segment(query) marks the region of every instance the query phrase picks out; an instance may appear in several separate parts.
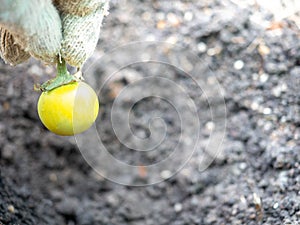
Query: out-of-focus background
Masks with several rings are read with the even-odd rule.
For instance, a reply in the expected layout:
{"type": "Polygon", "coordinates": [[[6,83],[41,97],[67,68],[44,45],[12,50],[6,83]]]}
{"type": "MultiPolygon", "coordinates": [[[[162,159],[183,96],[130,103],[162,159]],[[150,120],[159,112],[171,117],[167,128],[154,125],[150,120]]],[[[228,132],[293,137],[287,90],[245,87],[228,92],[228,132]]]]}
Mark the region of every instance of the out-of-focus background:
{"type": "MultiPolygon", "coordinates": [[[[166,42],[178,47],[199,57],[199,62],[204,62],[211,72],[195,75],[194,80],[213,75],[220,83],[227,110],[225,136],[217,155],[203,147],[218,124],[206,117],[207,108],[200,100],[203,93],[190,77],[170,68],[134,65],[126,69],[109,81],[99,96],[101,108],[96,125],[100,138],[110,153],[116,158],[130,164],[147,165],[169,156],[179,139],[181,132],[177,111],[161,99],[147,98],[135,105],[130,116],[133,132],[140,138],[150,137],[147,121],[158,114],[168,126],[166,139],[160,151],[141,155],[124,146],[115,136],[110,119],[112,104],[122,89],[149,73],[167,74],[169,78],[187,90],[200,115],[205,114],[200,121],[199,142],[192,157],[183,169],[166,181],[144,187],[125,186],[109,181],[95,172],[84,159],[73,137],[59,137],[46,130],[39,120],[36,109],[39,93],[33,91],[33,84],[42,82],[54,76],[55,69],[33,60],[15,67],[0,64],[0,224],[64,224],[68,225],[129,224],[169,224],[296,224],[300,223],[300,93],[300,34],[299,1],[257,1],[227,0],[175,1],[111,0],[110,14],[104,21],[97,49],[85,66],[87,81],[95,81],[99,87],[106,81],[105,73],[117,71],[118,63],[134,57],[134,51],[124,52],[107,63],[104,56],[114,49],[136,41],[153,41],[166,42]]],[[[136,174],[131,174],[123,180],[130,182],[136,181],[147,183],[147,169],[141,166],[136,174]]],[[[144,93],[145,85],[131,93],[132,97],[144,93]]],[[[191,60],[181,62],[174,59],[178,64],[196,66],[191,60]]],[[[170,172],[167,168],[157,176],[167,178],[170,172]]],[[[189,142],[189,136],[182,136],[183,141],[189,142]]]]}

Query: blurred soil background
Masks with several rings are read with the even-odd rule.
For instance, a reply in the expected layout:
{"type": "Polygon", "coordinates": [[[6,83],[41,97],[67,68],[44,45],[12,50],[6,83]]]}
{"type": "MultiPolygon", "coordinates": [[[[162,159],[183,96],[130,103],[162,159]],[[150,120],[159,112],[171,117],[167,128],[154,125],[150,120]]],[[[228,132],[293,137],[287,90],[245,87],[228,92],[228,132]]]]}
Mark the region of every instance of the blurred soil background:
{"type": "MultiPolygon", "coordinates": [[[[299,2],[295,1],[283,1],[280,7],[276,1],[208,0],[195,1],[111,0],[110,15],[105,19],[97,49],[90,61],[119,46],[134,41],[164,41],[175,44],[194,53],[210,67],[223,88],[227,111],[227,129],[221,152],[206,171],[202,171],[198,156],[206,153],[199,148],[183,170],[165,182],[145,187],[129,187],[113,183],[96,174],[83,158],[72,137],[59,137],[46,130],[39,120],[36,109],[39,93],[33,91],[33,84],[45,81],[54,75],[55,70],[34,60],[16,67],[0,64],[0,224],[61,225],[121,225],[126,224],[139,225],[246,224],[250,225],[261,224],[300,224],[300,216],[300,40],[299,2]]],[[[143,68],[134,68],[119,80],[114,81],[101,98],[101,110],[99,120],[101,138],[113,155],[128,162],[136,159],[132,152],[121,144],[114,136],[108,117],[115,95],[115,90],[129,84],[133,76],[143,76],[143,68]]],[[[133,109],[136,122],[135,131],[143,136],[143,117],[154,108],[167,115],[171,129],[169,135],[171,145],[178,137],[178,119],[172,109],[150,98],[145,105],[138,105],[133,109]]],[[[164,153],[138,158],[144,164],[165,157],[172,149],[166,141],[164,153]]],[[[211,121],[201,121],[201,137],[203,142],[214,125],[211,121]]],[[[101,71],[111,69],[112,65],[103,64],[94,70],[101,77],[101,71]]],[[[183,76],[174,76],[178,83],[188,85],[183,76]]],[[[196,102],[199,90],[190,88],[196,102]]]]}

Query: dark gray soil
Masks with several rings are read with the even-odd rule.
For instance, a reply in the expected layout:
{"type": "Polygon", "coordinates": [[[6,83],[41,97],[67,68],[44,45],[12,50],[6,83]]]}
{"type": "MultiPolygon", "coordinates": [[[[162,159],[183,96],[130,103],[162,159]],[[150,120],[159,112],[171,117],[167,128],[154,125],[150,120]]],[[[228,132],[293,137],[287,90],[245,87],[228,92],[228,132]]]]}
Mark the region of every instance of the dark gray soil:
{"type": "MultiPolygon", "coordinates": [[[[146,41],[150,40],[174,42],[183,48],[194,53],[207,63],[223,87],[227,111],[227,129],[221,152],[207,170],[202,171],[198,157],[205,153],[199,147],[184,169],[166,181],[145,187],[133,187],[116,184],[96,174],[83,158],[72,137],[56,136],[45,129],[38,118],[36,105],[39,93],[33,91],[33,84],[43,82],[55,74],[53,67],[47,67],[34,60],[16,67],[0,64],[0,224],[7,225],[17,224],[44,225],[71,225],[130,224],[134,225],[249,224],[300,224],[300,34],[295,17],[274,21],[272,15],[257,5],[245,6],[228,0],[202,1],[144,1],[140,0],[120,1],[112,0],[110,14],[105,20],[97,50],[91,60],[116,47],[132,41],[146,41]]],[[[127,85],[133,76],[143,76],[150,68],[137,66],[130,67],[128,74],[112,83],[100,96],[101,109],[97,124],[101,139],[111,154],[127,163],[146,165],[159,161],[171,154],[180,132],[177,115],[166,102],[149,98],[134,106],[130,119],[133,123],[132,128],[138,137],[146,137],[150,135],[144,124],[150,116],[159,114],[169,126],[167,133],[169,138],[163,144],[163,153],[139,155],[118,141],[111,127],[109,116],[116,89],[127,85]]],[[[202,93],[200,88],[177,71],[169,74],[175,82],[185,87],[201,113],[199,97],[202,93]]],[[[200,144],[204,142],[211,123],[203,117],[201,124],[200,144]]],[[[115,65],[100,63],[93,71],[100,76],[115,65]]],[[[145,179],[145,171],[141,171],[140,178],[145,179]]],[[[118,60],[128,57],[125,53],[118,60]]]]}

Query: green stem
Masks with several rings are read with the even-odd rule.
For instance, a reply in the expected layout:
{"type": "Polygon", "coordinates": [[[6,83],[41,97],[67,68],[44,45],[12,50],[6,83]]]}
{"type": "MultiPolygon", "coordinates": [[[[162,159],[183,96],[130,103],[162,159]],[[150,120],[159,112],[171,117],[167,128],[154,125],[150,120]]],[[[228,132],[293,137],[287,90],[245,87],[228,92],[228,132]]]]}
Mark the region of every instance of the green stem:
{"type": "Polygon", "coordinates": [[[58,59],[57,68],[57,76],[67,76],[65,75],[69,74],[67,70],[67,68],[65,60],[62,58],[61,58],[61,62],[59,62],[60,59],[58,59]]]}
{"type": "Polygon", "coordinates": [[[40,90],[43,91],[50,91],[58,87],[74,82],[78,81],[78,79],[70,74],[67,70],[67,66],[65,60],[63,59],[58,59],[57,68],[57,75],[54,79],[46,81],[46,82],[41,85],[40,90]]]}

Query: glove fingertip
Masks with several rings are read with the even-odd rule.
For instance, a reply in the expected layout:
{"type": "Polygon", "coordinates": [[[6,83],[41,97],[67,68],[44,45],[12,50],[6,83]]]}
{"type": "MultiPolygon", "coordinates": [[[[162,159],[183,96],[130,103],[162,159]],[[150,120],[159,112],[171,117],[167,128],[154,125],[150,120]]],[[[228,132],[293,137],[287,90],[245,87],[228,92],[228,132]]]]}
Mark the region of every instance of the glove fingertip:
{"type": "Polygon", "coordinates": [[[81,67],[84,63],[93,53],[97,44],[100,32],[100,29],[104,16],[108,15],[109,1],[107,0],[57,0],[55,1],[63,5],[69,9],[66,10],[61,14],[63,31],[63,39],[61,48],[61,52],[62,56],[67,62],[69,64],[76,67],[81,67]],[[78,2],[78,4],[73,4],[73,1],[78,2]],[[69,2],[72,1],[72,4],[69,2]]]}

